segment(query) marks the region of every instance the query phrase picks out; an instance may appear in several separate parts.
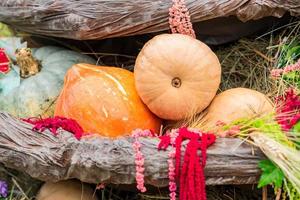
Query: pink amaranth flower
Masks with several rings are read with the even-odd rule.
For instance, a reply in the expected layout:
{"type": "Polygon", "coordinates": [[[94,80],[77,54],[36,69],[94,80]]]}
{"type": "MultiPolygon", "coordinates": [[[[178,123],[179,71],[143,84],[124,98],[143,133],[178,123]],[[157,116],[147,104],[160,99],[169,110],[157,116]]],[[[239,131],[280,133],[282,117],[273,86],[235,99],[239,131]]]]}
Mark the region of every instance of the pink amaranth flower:
{"type": "Polygon", "coordinates": [[[283,73],[283,69],[274,69],[271,71],[271,75],[273,78],[277,78],[281,77],[282,73],[283,73]]]}
{"type": "Polygon", "coordinates": [[[221,127],[225,125],[226,125],[226,123],[220,120],[219,119],[216,123],[216,126],[221,126],[221,127]]]}
{"type": "Polygon", "coordinates": [[[145,130],[137,129],[132,132],[132,137],[134,138],[134,142],[132,145],[133,148],[135,152],[135,157],[136,171],[136,175],[137,189],[141,191],[142,192],[146,192],[146,188],[144,185],[144,170],[145,172],[144,163],[145,159],[141,151],[141,144],[139,141],[139,137],[152,137],[155,135],[149,130],[145,130]]]}
{"type": "Polygon", "coordinates": [[[271,76],[275,78],[277,78],[284,74],[294,71],[300,70],[300,59],[295,63],[287,66],[282,69],[273,69],[271,72],[271,76]]]}
{"type": "MultiPolygon", "coordinates": [[[[173,146],[172,149],[170,153],[169,154],[168,165],[169,169],[168,167],[169,174],[168,172],[169,178],[169,186],[170,196],[170,200],[176,200],[176,192],[177,188],[175,176],[176,176],[175,169],[175,162],[176,150],[173,146]]],[[[175,143],[171,145],[175,145],[175,143]]]]}
{"type": "Polygon", "coordinates": [[[158,146],[158,149],[161,150],[166,150],[170,144],[172,148],[168,155],[169,156],[168,163],[168,172],[169,182],[170,200],[176,200],[176,192],[177,188],[176,181],[176,170],[175,166],[176,150],[175,146],[176,144],[176,139],[179,133],[178,134],[178,130],[174,129],[170,132],[167,132],[166,135],[160,137],[161,141],[158,146]]]}
{"type": "Polygon", "coordinates": [[[169,20],[170,28],[172,33],[178,33],[191,36],[191,37],[196,38],[195,33],[193,29],[189,14],[187,7],[185,5],[185,1],[183,0],[172,0],[173,4],[173,5],[169,10],[169,20]]]}
{"type": "Polygon", "coordinates": [[[229,136],[233,136],[237,135],[240,131],[240,126],[234,125],[236,126],[232,126],[229,130],[226,131],[226,135],[229,136]]]}
{"type": "MultiPolygon", "coordinates": [[[[237,135],[239,132],[240,134],[240,126],[236,125],[233,126],[229,128],[230,129],[223,131],[222,129],[219,133],[218,131],[218,136],[222,138],[229,137],[233,137],[237,135]]],[[[220,124],[219,122],[219,126],[221,126],[221,127],[227,124],[223,123],[225,124],[220,124]]]]}
{"type": "Polygon", "coordinates": [[[169,186],[170,196],[170,200],[176,200],[176,193],[177,187],[176,182],[175,163],[176,151],[175,147],[176,143],[176,139],[178,135],[178,132],[176,131],[171,131],[170,134],[170,142],[172,146],[172,150],[169,153],[168,166],[169,164],[169,186]]]}
{"type": "Polygon", "coordinates": [[[284,68],[284,73],[287,73],[292,71],[299,70],[300,68],[300,59],[294,64],[289,65],[284,68]]]}
{"type": "Polygon", "coordinates": [[[104,183],[100,183],[96,185],[96,190],[100,190],[105,188],[105,184],[104,183]]]}

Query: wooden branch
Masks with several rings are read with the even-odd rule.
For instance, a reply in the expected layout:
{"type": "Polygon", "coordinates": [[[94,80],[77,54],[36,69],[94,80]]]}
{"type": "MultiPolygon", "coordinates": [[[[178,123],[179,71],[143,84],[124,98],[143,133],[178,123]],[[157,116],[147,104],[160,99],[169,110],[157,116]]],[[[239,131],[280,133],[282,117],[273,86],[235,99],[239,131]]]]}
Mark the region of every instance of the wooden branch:
{"type": "MultiPolygon", "coordinates": [[[[52,135],[48,130],[41,133],[32,131],[32,126],[10,116],[4,113],[0,113],[0,163],[2,163],[7,167],[28,173],[30,176],[43,181],[56,181],[73,178],[76,178],[84,182],[95,183],[130,184],[135,183],[135,163],[131,137],[126,137],[114,140],[96,136],[83,137],[79,142],[69,132],[61,131],[57,137],[52,135]]],[[[258,162],[264,158],[262,152],[258,149],[247,144],[238,139],[233,139],[219,138],[215,144],[208,149],[208,158],[205,173],[208,185],[231,184],[251,184],[256,182],[260,172],[258,168],[258,162]]],[[[168,186],[168,167],[167,163],[168,155],[168,151],[157,151],[158,139],[151,139],[141,138],[142,147],[142,151],[145,156],[145,179],[146,183],[154,186],[168,186]]]]}
{"type": "MultiPolygon", "coordinates": [[[[38,34],[82,40],[93,39],[99,39],[141,34],[163,31],[168,29],[168,10],[171,6],[172,0],[138,0],[134,1],[130,0],[82,0],[78,1],[70,0],[0,0],[0,20],[27,32],[38,34]]],[[[293,15],[298,16],[300,12],[299,0],[291,0],[287,1],[277,0],[266,0],[262,1],[250,0],[185,0],[191,14],[192,22],[198,22],[219,17],[236,16],[243,21],[247,21],[264,17],[269,16],[281,17],[287,12],[293,15]]]]}

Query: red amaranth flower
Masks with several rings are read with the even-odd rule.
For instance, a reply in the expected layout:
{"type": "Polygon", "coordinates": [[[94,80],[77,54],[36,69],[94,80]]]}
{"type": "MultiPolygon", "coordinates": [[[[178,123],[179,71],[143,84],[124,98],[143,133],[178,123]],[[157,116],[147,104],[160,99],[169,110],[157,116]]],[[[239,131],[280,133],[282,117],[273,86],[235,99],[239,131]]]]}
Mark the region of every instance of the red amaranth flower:
{"type": "Polygon", "coordinates": [[[9,59],[3,48],[0,48],[0,73],[4,73],[4,74],[9,72],[10,69],[9,64],[10,64],[9,59]]]}
{"type": "Polygon", "coordinates": [[[21,119],[24,121],[33,125],[34,125],[33,130],[42,132],[47,129],[48,129],[55,135],[57,135],[57,131],[60,127],[61,128],[64,130],[74,134],[75,137],[79,140],[82,136],[84,132],[82,128],[75,120],[66,118],[65,117],[61,117],[55,116],[57,117],[41,119],[42,118],[34,118],[36,117],[25,119],[21,119]]]}
{"type": "MultiPolygon", "coordinates": [[[[216,136],[213,134],[200,133],[192,132],[186,128],[180,128],[178,136],[176,137],[175,144],[176,151],[175,152],[175,174],[177,179],[179,179],[180,187],[180,200],[206,200],[204,168],[206,164],[206,150],[209,146],[215,142],[216,136]],[[181,148],[183,140],[190,140],[187,144],[183,160],[184,160],[182,167],[181,164],[181,148]],[[201,150],[201,155],[198,155],[198,150],[201,150]]],[[[159,149],[166,149],[168,145],[172,143],[170,136],[163,136],[159,145],[158,146],[159,149]]],[[[174,192],[170,195],[173,199],[174,192]]]]}
{"type": "Polygon", "coordinates": [[[284,95],[277,98],[276,101],[277,120],[278,122],[281,126],[284,131],[289,131],[299,120],[300,116],[300,96],[292,89],[288,89],[284,95]]]}

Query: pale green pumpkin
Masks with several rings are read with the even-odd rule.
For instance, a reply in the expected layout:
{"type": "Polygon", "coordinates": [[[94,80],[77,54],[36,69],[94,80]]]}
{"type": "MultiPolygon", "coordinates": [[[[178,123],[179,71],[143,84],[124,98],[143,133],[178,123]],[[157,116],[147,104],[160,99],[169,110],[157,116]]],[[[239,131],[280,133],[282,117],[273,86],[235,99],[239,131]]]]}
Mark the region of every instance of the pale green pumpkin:
{"type": "MultiPolygon", "coordinates": [[[[40,116],[47,117],[53,115],[55,102],[63,85],[64,77],[67,70],[73,65],[77,63],[86,63],[95,64],[95,60],[89,57],[76,52],[58,47],[51,46],[48,46],[36,49],[32,49],[32,57],[40,62],[41,69],[37,73],[26,78],[20,78],[20,66],[15,65],[11,65],[11,69],[9,73],[0,75],[0,110],[5,111],[17,117],[29,117],[40,116]]],[[[12,55],[12,53],[8,46],[9,42],[0,42],[0,48],[8,49],[8,54],[12,60],[16,60],[16,57],[12,55]]]]}

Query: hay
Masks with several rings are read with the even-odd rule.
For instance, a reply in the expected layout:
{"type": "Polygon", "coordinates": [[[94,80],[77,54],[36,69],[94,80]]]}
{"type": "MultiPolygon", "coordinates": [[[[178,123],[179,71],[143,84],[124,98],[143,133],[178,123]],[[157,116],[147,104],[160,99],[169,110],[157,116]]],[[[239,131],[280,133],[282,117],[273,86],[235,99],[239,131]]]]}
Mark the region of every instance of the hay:
{"type": "Polygon", "coordinates": [[[300,37],[300,23],[298,19],[293,19],[290,23],[277,29],[255,38],[243,38],[231,45],[218,47],[215,51],[220,60],[222,67],[222,80],[220,88],[220,92],[230,88],[243,87],[251,88],[266,94],[270,97],[277,96],[279,87],[277,83],[270,78],[270,70],[278,66],[278,60],[280,56],[281,48],[283,45],[288,44],[300,37]]]}

